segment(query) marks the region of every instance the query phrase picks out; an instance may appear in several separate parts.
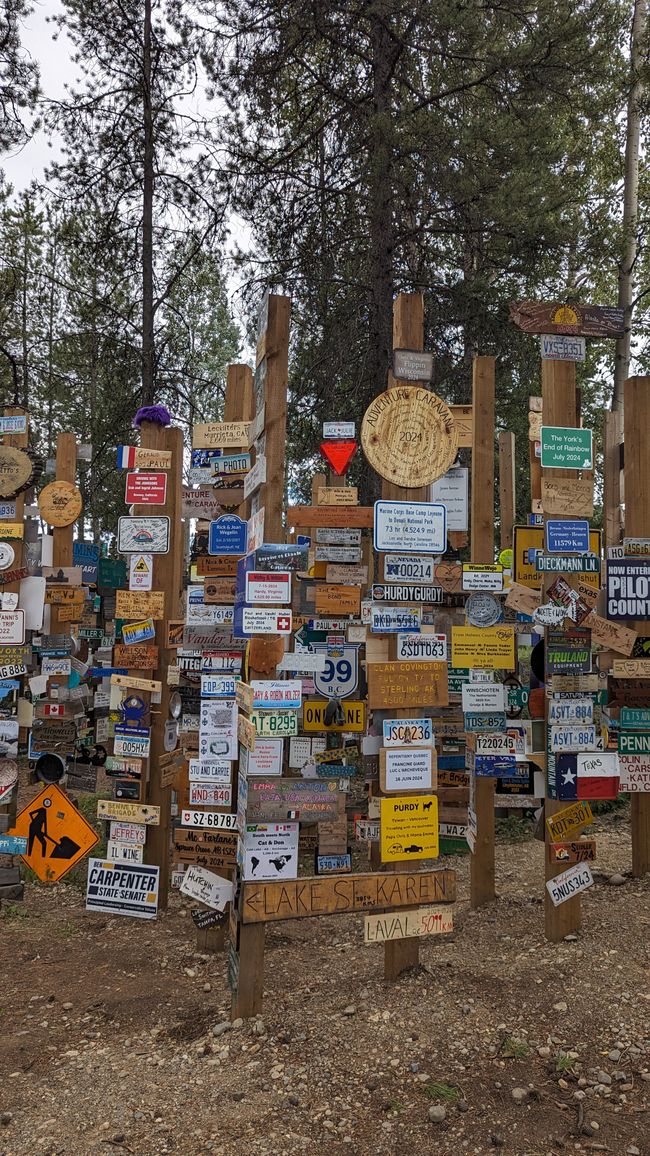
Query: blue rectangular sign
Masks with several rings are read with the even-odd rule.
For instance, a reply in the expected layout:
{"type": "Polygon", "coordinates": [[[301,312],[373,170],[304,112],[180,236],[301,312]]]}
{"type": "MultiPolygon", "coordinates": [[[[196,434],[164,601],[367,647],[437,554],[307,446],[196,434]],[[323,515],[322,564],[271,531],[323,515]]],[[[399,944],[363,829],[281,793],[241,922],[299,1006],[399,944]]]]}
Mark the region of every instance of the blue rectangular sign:
{"type": "Polygon", "coordinates": [[[82,566],[82,579],[83,583],[89,583],[93,584],[97,582],[99,558],[100,558],[100,548],[98,544],[75,541],[73,544],[73,566],[82,566]]]}
{"type": "Polygon", "coordinates": [[[0,834],[0,854],[15,855],[25,855],[27,852],[28,840],[26,836],[13,835],[9,834],[0,834]]]}
{"type": "Polygon", "coordinates": [[[564,553],[588,553],[590,548],[589,535],[590,529],[588,520],[570,520],[548,519],[545,526],[546,534],[546,548],[548,552],[564,553]]]}
{"type": "Polygon", "coordinates": [[[212,555],[242,555],[246,553],[247,528],[246,521],[233,514],[227,514],[210,523],[208,553],[212,555]]]}

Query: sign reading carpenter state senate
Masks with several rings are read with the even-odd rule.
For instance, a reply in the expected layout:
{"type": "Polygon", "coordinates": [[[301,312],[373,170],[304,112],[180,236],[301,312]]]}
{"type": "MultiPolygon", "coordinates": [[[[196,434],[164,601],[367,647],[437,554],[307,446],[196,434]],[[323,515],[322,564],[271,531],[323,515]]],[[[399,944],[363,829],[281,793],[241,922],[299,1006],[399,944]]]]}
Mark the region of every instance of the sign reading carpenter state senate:
{"type": "Polygon", "coordinates": [[[434,393],[421,387],[399,386],[386,391],[375,398],[366,411],[361,428],[362,448],[369,463],[382,477],[395,484],[406,487],[417,487],[430,484],[442,475],[453,465],[458,447],[458,434],[452,414],[444,402],[434,393]]]}

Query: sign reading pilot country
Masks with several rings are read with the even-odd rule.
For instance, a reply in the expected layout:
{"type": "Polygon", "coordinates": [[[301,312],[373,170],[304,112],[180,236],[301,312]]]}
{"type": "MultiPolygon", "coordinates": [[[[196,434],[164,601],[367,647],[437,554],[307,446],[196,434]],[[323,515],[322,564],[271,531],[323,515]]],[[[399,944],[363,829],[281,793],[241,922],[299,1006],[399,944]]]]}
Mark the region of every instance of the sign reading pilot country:
{"type": "Polygon", "coordinates": [[[153,919],[157,916],[159,877],[159,867],[142,864],[123,864],[91,858],[88,864],[88,876],[86,900],[86,910],[129,916],[144,919],[153,919]]]}

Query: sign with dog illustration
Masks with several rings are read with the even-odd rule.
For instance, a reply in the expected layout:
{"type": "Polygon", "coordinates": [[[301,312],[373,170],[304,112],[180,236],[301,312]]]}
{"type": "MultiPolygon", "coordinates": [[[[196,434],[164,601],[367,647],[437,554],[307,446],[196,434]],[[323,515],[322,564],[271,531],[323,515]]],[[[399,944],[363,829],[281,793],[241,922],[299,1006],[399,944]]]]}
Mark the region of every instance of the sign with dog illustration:
{"type": "Polygon", "coordinates": [[[438,820],[438,802],[437,795],[430,795],[389,797],[380,799],[380,845],[382,862],[405,862],[411,860],[437,858],[439,853],[438,820]]]}

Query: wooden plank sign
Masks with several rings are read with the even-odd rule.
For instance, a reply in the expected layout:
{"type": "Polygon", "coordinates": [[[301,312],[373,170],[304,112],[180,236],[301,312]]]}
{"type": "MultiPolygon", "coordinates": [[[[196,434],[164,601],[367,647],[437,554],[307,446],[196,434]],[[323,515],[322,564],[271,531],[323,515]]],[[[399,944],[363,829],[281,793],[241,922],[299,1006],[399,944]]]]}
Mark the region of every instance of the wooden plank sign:
{"type": "Polygon", "coordinates": [[[339,528],[344,522],[345,528],[372,528],[374,520],[374,507],[346,506],[344,513],[338,506],[308,506],[299,505],[287,507],[287,526],[304,527],[339,528]]]}
{"type": "Polygon", "coordinates": [[[564,478],[551,479],[544,477],[541,483],[541,494],[542,508],[545,513],[556,516],[579,517],[591,518],[593,514],[593,480],[589,478],[564,479],[564,478]]]}
{"type": "Polygon", "coordinates": [[[131,620],[139,620],[147,618],[158,620],[162,619],[165,613],[164,602],[164,591],[148,591],[138,590],[134,591],[117,589],[116,594],[116,617],[131,620]]]}
{"type": "Polygon", "coordinates": [[[113,650],[113,663],[115,667],[126,667],[127,669],[140,670],[154,669],[158,662],[158,646],[153,644],[136,644],[132,645],[116,644],[113,650]]]}
{"type": "Polygon", "coordinates": [[[253,777],[248,780],[248,799],[246,811],[246,823],[258,823],[298,821],[312,823],[322,821],[333,821],[337,818],[339,809],[338,794],[338,783],[333,780],[315,780],[282,778],[274,776],[269,778],[253,777]]]}
{"type": "Polygon", "coordinates": [[[376,910],[456,902],[456,873],[450,869],[433,871],[360,874],[342,877],[310,877],[289,881],[259,883],[243,882],[241,898],[241,916],[243,924],[273,921],[329,914],[346,914],[376,910]]]}
{"type": "Polygon", "coordinates": [[[334,585],[323,583],[317,583],[315,589],[315,608],[316,614],[324,614],[333,613],[338,616],[345,615],[359,615],[360,609],[361,590],[359,586],[353,585],[334,585]]]}
{"type": "Polygon", "coordinates": [[[232,421],[234,422],[210,423],[199,423],[193,427],[192,448],[239,448],[248,444],[248,436],[251,423],[244,421],[232,421]]]}
{"type": "Polygon", "coordinates": [[[458,431],[449,407],[434,393],[420,386],[390,388],[376,397],[365,412],[361,427],[361,442],[364,454],[371,467],[383,478],[401,487],[421,487],[431,483],[444,474],[454,464],[458,446],[458,431]]]}
{"type": "Polygon", "coordinates": [[[540,606],[541,600],[541,591],[537,591],[513,582],[509,587],[505,602],[506,607],[516,610],[518,612],[532,617],[536,609],[540,606]]]}
{"type": "Polygon", "coordinates": [[[429,706],[447,706],[449,702],[448,693],[447,664],[442,662],[394,661],[396,662],[368,663],[367,668],[368,692],[368,704],[371,709],[386,709],[394,707],[429,706]]]}
{"type": "Polygon", "coordinates": [[[453,417],[457,432],[458,442],[458,448],[472,448],[473,444],[473,405],[449,405],[449,409],[453,417]]]}
{"type": "Polygon", "coordinates": [[[209,577],[236,577],[239,556],[235,555],[220,555],[208,556],[202,555],[197,558],[196,565],[196,571],[198,576],[209,577]]]}
{"type": "Polygon", "coordinates": [[[445,934],[453,931],[453,909],[430,906],[411,910],[366,916],[364,922],[364,944],[384,943],[392,940],[436,934],[445,934]]]}
{"type": "Polygon", "coordinates": [[[528,299],[510,305],[510,320],[522,331],[535,334],[551,334],[619,338],[624,335],[625,318],[623,309],[614,307],[558,302],[547,302],[528,299]]]}
{"type": "Polygon", "coordinates": [[[650,659],[622,659],[620,660],[614,660],[612,664],[612,677],[625,679],[650,678],[650,659]]]}

